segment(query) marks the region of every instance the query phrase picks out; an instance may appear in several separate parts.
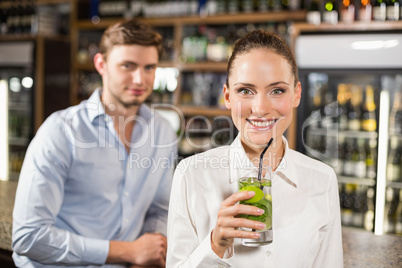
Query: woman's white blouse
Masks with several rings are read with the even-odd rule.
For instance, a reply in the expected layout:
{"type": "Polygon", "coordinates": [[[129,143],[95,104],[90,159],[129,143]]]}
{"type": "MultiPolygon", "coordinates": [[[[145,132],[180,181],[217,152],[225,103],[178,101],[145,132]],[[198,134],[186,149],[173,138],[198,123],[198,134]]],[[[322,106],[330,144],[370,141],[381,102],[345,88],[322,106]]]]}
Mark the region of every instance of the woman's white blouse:
{"type": "Polygon", "coordinates": [[[190,268],[203,267],[207,268],[216,267],[243,267],[308,268],[315,267],[320,268],[343,267],[342,237],[341,228],[339,195],[336,175],[332,168],[321,162],[312,159],[289,148],[285,138],[285,154],[272,179],[273,221],[273,242],[269,245],[258,247],[246,247],[242,245],[240,239],[234,239],[234,245],[225,254],[223,259],[219,258],[211,249],[211,232],[216,225],[217,215],[221,202],[238,190],[236,179],[240,178],[241,168],[251,164],[241,144],[238,136],[231,145],[217,148],[185,159],[178,164],[174,176],[170,201],[168,220],[168,238],[167,267],[183,267],[190,268]]]}

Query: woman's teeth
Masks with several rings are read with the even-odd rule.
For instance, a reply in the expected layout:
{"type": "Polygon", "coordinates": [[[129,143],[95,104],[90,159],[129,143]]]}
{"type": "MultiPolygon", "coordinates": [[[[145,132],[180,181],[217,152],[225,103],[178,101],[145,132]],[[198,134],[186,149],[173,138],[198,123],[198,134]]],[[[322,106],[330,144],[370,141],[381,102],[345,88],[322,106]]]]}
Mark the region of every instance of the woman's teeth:
{"type": "Polygon", "coordinates": [[[255,121],[249,120],[249,121],[253,126],[260,127],[267,127],[275,123],[275,121],[255,121]]]}

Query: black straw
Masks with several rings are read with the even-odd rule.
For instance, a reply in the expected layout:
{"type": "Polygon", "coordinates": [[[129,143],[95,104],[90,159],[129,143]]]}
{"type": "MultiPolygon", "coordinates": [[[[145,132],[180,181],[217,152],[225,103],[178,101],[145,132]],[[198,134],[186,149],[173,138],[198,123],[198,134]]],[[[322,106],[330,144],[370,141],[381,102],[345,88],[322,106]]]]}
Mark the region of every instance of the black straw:
{"type": "Polygon", "coordinates": [[[272,137],[260,155],[259,169],[258,172],[258,180],[261,181],[261,177],[262,167],[263,157],[265,153],[271,144],[273,140],[273,139],[272,137]]]}

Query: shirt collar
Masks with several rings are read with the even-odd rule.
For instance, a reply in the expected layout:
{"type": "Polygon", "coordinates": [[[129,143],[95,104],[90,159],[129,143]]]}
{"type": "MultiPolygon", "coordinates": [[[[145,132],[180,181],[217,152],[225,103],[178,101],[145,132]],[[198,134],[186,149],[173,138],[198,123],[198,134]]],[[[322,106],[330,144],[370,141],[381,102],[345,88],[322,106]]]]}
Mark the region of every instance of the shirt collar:
{"type": "MultiPolygon", "coordinates": [[[[236,182],[240,178],[242,177],[242,169],[245,167],[254,167],[257,169],[248,157],[243,147],[240,139],[240,135],[238,135],[231,145],[229,154],[230,158],[230,183],[236,182]]],[[[297,188],[298,181],[298,177],[295,171],[294,165],[291,165],[290,157],[291,151],[288,145],[288,143],[285,137],[281,137],[284,143],[285,151],[284,156],[281,161],[278,167],[273,173],[272,179],[275,179],[276,176],[295,188],[297,188]]]]}
{"type": "Polygon", "coordinates": [[[99,88],[97,88],[85,103],[85,106],[88,112],[89,119],[90,119],[92,123],[96,118],[102,115],[105,115],[105,111],[100,97],[102,93],[102,90],[99,88]]]}
{"type": "MultiPolygon", "coordinates": [[[[88,115],[92,123],[97,117],[104,115],[103,116],[107,118],[109,117],[105,112],[103,104],[101,101],[102,88],[97,88],[93,93],[88,99],[85,104],[86,109],[88,110],[88,115]]],[[[140,117],[146,121],[147,122],[152,119],[151,118],[151,110],[147,105],[143,104],[139,107],[138,113],[138,117],[140,117]]]]}

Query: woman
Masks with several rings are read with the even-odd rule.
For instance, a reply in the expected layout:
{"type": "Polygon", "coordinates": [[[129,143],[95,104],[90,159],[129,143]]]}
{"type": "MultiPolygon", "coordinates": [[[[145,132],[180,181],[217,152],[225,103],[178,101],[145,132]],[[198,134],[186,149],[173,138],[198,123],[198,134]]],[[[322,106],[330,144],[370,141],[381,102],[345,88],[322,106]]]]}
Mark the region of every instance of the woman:
{"type": "Polygon", "coordinates": [[[230,111],[234,123],[240,134],[231,145],[213,149],[186,159],[179,164],[175,172],[171,195],[168,220],[168,246],[167,267],[310,267],[342,267],[343,257],[338,189],[336,176],[332,168],[290,149],[283,135],[291,123],[293,109],[299,105],[301,94],[301,85],[298,79],[295,60],[288,46],[279,36],[260,30],[256,30],[246,35],[236,42],[227,67],[228,78],[224,88],[225,105],[230,111]],[[251,191],[238,192],[237,179],[236,174],[241,167],[248,164],[258,166],[259,157],[266,144],[272,137],[274,141],[264,155],[263,164],[272,168],[273,242],[267,245],[253,248],[242,246],[240,238],[258,238],[260,233],[253,231],[245,231],[238,228],[243,227],[256,230],[262,230],[265,226],[261,222],[235,217],[239,214],[260,215],[265,212],[255,206],[238,204],[239,201],[249,199],[255,194],[251,191]]]}

